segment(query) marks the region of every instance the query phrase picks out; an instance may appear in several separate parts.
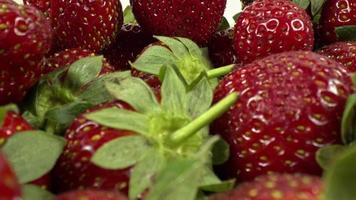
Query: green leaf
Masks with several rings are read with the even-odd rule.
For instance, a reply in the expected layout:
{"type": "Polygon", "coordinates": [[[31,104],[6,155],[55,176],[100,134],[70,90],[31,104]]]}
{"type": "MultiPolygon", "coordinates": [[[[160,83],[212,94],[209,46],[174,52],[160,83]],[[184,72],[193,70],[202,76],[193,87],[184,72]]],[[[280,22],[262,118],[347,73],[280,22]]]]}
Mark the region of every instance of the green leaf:
{"type": "Polygon", "coordinates": [[[224,192],[233,189],[235,184],[235,180],[231,180],[221,181],[214,173],[210,168],[205,167],[203,169],[205,173],[203,177],[203,180],[201,184],[200,185],[200,189],[206,192],[224,192]]]}
{"type": "Polygon", "coordinates": [[[342,119],[341,130],[342,140],[344,144],[347,144],[352,142],[356,140],[356,93],[348,97],[346,104],[342,119]]]}
{"type": "Polygon", "coordinates": [[[353,85],[356,89],[356,73],[352,73],[351,76],[353,84],[353,85]]]}
{"type": "Polygon", "coordinates": [[[42,122],[40,118],[36,116],[31,112],[26,110],[26,111],[23,112],[22,116],[33,128],[37,128],[37,129],[41,128],[42,124],[42,122]]]}
{"type": "Polygon", "coordinates": [[[130,77],[125,79],[119,80],[115,80],[106,83],[106,87],[109,93],[117,99],[125,102],[132,106],[135,110],[141,113],[148,113],[159,110],[160,106],[154,93],[150,87],[143,80],[139,78],[130,77]]]}
{"type": "Polygon", "coordinates": [[[144,137],[135,135],[133,136],[126,136],[118,138],[106,143],[97,150],[91,159],[91,162],[105,169],[117,170],[118,169],[124,169],[133,165],[142,159],[144,153],[150,149],[147,141],[144,137]]]}
{"type": "Polygon", "coordinates": [[[326,0],[310,0],[311,8],[311,12],[313,17],[314,16],[320,12],[321,12],[323,6],[326,0]]]}
{"type": "Polygon", "coordinates": [[[155,183],[152,187],[146,199],[147,200],[195,200],[198,191],[199,183],[201,182],[203,173],[201,169],[204,165],[204,163],[198,160],[182,159],[176,159],[168,162],[166,166],[158,175],[156,179],[155,183]]]}
{"type": "Polygon", "coordinates": [[[36,88],[36,90],[34,94],[33,100],[32,100],[34,105],[33,106],[34,110],[33,114],[38,117],[38,123],[42,125],[44,125],[43,124],[45,120],[45,116],[46,112],[54,106],[57,102],[54,102],[53,99],[53,93],[50,85],[45,81],[43,82],[41,82],[36,88]]]}
{"type": "Polygon", "coordinates": [[[205,112],[209,109],[212,103],[213,97],[213,90],[210,85],[209,81],[205,77],[200,80],[196,86],[192,88],[192,90],[188,92],[187,97],[188,100],[187,105],[188,112],[192,118],[195,118],[199,116],[205,112]]]}
{"type": "Polygon", "coordinates": [[[190,55],[187,48],[185,47],[184,43],[183,43],[178,40],[174,38],[162,36],[155,36],[155,38],[163,43],[163,44],[168,46],[168,47],[172,52],[177,59],[183,59],[186,57],[190,56],[190,55]]]}
{"type": "Polygon", "coordinates": [[[8,138],[5,144],[2,149],[6,155],[9,161],[13,167],[21,183],[27,183],[37,179],[41,177],[50,171],[54,166],[58,158],[61,154],[64,148],[65,142],[62,138],[39,131],[28,131],[18,133],[8,138]]]}
{"type": "Polygon", "coordinates": [[[23,200],[51,200],[55,198],[55,196],[46,190],[42,189],[41,187],[29,184],[27,184],[22,186],[22,196],[23,200]]]}
{"type": "Polygon", "coordinates": [[[161,153],[154,149],[150,149],[150,150],[146,152],[142,160],[137,163],[133,169],[131,173],[130,181],[129,194],[130,199],[134,200],[135,199],[150,187],[154,183],[154,179],[158,172],[164,167],[165,163],[165,159],[161,153]]]}
{"type": "Polygon", "coordinates": [[[236,14],[233,16],[234,21],[236,22],[241,14],[243,12],[240,12],[236,14]]]}
{"type": "Polygon", "coordinates": [[[225,30],[231,27],[230,26],[230,25],[228,21],[225,17],[222,17],[218,30],[225,30]]]}
{"type": "Polygon", "coordinates": [[[82,86],[88,83],[96,78],[100,73],[102,68],[103,62],[103,56],[90,56],[81,59],[75,62],[69,67],[65,80],[65,84],[67,87],[72,89],[72,91],[76,91],[82,86]]]}
{"type": "Polygon", "coordinates": [[[344,26],[336,27],[335,31],[339,39],[343,41],[356,41],[356,25],[347,25],[349,26],[344,26]]]}
{"type": "Polygon", "coordinates": [[[347,146],[337,145],[328,145],[330,146],[326,146],[318,150],[316,154],[316,159],[319,165],[325,170],[327,170],[334,162],[338,155],[345,151],[347,148],[347,146]]]}
{"type": "Polygon", "coordinates": [[[215,144],[212,149],[213,157],[212,156],[213,164],[215,165],[219,165],[224,163],[229,159],[230,153],[230,149],[228,143],[224,140],[220,138],[215,144]]]}
{"type": "Polygon", "coordinates": [[[153,45],[155,46],[150,47],[143,52],[141,56],[133,63],[131,65],[136,69],[140,71],[155,75],[159,75],[160,71],[161,71],[161,67],[169,64],[173,64],[174,63],[176,58],[175,57],[171,51],[165,47],[161,46],[153,45]]]}
{"type": "Polygon", "coordinates": [[[163,82],[161,88],[161,97],[162,95],[161,103],[163,110],[165,110],[172,113],[179,114],[185,114],[186,108],[187,99],[186,92],[187,94],[186,88],[184,84],[181,79],[182,78],[179,78],[173,67],[166,67],[164,71],[164,72],[161,73],[165,75],[164,76],[163,82]]]}
{"type": "Polygon", "coordinates": [[[343,153],[338,157],[333,165],[326,171],[325,180],[325,200],[348,200],[355,199],[356,195],[356,189],[355,191],[356,181],[356,147],[349,149],[343,153]]]}
{"type": "Polygon", "coordinates": [[[78,101],[76,102],[70,103],[62,106],[58,106],[51,109],[47,112],[45,117],[47,120],[47,127],[50,127],[52,133],[63,133],[71,124],[77,116],[93,106],[93,105],[87,102],[78,101]]]}
{"type": "Polygon", "coordinates": [[[114,107],[115,108],[111,108],[105,109],[91,113],[85,115],[87,119],[91,120],[105,126],[112,128],[131,131],[142,134],[142,135],[146,135],[148,131],[148,121],[149,121],[148,117],[142,114],[135,112],[114,107]]]}
{"type": "Polygon", "coordinates": [[[177,41],[178,40],[185,45],[189,52],[192,57],[197,57],[198,59],[201,55],[202,57],[202,52],[199,46],[191,40],[187,38],[180,37],[176,37],[177,41]]]}
{"type": "Polygon", "coordinates": [[[117,72],[106,74],[102,76],[99,77],[85,86],[81,92],[78,97],[81,99],[86,101],[94,105],[110,101],[114,99],[110,93],[106,90],[104,90],[106,82],[114,80],[118,80],[125,79],[131,76],[131,72],[129,71],[124,71],[122,72],[117,72]]]}
{"type": "Polygon", "coordinates": [[[12,112],[18,113],[19,111],[16,105],[14,104],[7,104],[9,105],[1,106],[0,109],[0,125],[1,127],[6,116],[9,111],[14,111],[12,112]]]}
{"type": "MultiPolygon", "coordinates": [[[[298,6],[304,9],[307,9],[309,6],[311,2],[309,1],[311,0],[293,0],[293,2],[297,4],[298,5],[300,5],[298,6]]],[[[319,0],[315,0],[317,1],[319,0]]]]}
{"type": "Polygon", "coordinates": [[[132,11],[132,7],[130,6],[128,6],[124,9],[123,13],[124,19],[124,24],[135,24],[137,23],[134,15],[132,11]]]}

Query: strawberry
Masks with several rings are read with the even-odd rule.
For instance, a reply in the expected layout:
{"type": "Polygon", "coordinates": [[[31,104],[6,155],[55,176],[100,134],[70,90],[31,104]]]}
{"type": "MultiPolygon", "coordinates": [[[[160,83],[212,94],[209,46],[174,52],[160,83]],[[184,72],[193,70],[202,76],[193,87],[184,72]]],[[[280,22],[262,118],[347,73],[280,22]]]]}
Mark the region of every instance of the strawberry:
{"type": "Polygon", "coordinates": [[[52,35],[51,34],[50,24],[48,22],[38,10],[30,6],[26,6],[18,5],[13,2],[12,3],[8,3],[4,2],[0,2],[0,58],[1,62],[0,85],[0,105],[9,103],[10,102],[17,102],[21,101],[29,89],[31,87],[37,82],[40,76],[40,70],[44,55],[47,53],[50,48],[52,35]]]}
{"type": "Polygon", "coordinates": [[[330,44],[334,42],[338,41],[338,39],[335,32],[335,28],[343,26],[352,25],[356,25],[356,3],[352,0],[327,0],[324,5],[321,14],[320,22],[321,28],[321,38],[324,44],[330,44]]]}
{"type": "Polygon", "coordinates": [[[139,53],[148,45],[154,41],[152,35],[148,34],[143,31],[139,25],[133,24],[124,24],[121,29],[121,30],[116,39],[116,42],[111,45],[104,53],[105,56],[112,65],[118,70],[124,70],[132,68],[129,63],[134,61],[139,53]]]}
{"type": "MultiPolygon", "coordinates": [[[[33,130],[33,129],[29,123],[23,118],[20,115],[15,112],[10,110],[11,111],[7,111],[5,115],[1,124],[0,131],[0,145],[1,145],[5,143],[7,138],[8,138],[15,134],[15,133],[24,131],[33,130]]],[[[47,188],[50,186],[50,176],[47,174],[32,182],[32,184],[33,184],[47,188]]]]}
{"type": "Polygon", "coordinates": [[[145,30],[155,35],[174,36],[187,37],[200,44],[206,44],[218,27],[223,15],[226,4],[226,0],[202,0],[180,1],[142,0],[131,0],[131,4],[133,8],[133,12],[138,22],[143,28],[145,30]]]}
{"type": "Polygon", "coordinates": [[[271,54],[293,50],[312,50],[314,45],[314,34],[312,22],[306,11],[299,7],[294,2],[283,0],[277,0],[272,2],[268,0],[258,0],[243,10],[236,23],[235,28],[234,46],[238,59],[245,64],[249,63],[259,58],[262,58],[271,54]]]}
{"type": "MultiPolygon", "coordinates": [[[[47,74],[57,69],[71,65],[71,64],[80,59],[83,58],[90,56],[96,56],[94,55],[96,54],[89,50],[77,48],[73,48],[75,49],[67,49],[58,53],[56,53],[50,57],[46,60],[46,64],[43,67],[42,72],[43,74],[47,74]]],[[[114,69],[109,63],[104,60],[103,64],[103,68],[101,73],[113,72],[115,70],[114,69]]]]}
{"type": "Polygon", "coordinates": [[[24,0],[24,4],[26,5],[30,5],[34,7],[35,7],[41,11],[42,11],[46,18],[50,19],[50,0],[24,0]]]}
{"type": "MultiPolygon", "coordinates": [[[[112,171],[100,168],[91,163],[90,159],[98,148],[107,142],[116,138],[133,134],[132,132],[107,128],[85,118],[83,113],[76,118],[68,129],[65,135],[67,142],[63,155],[60,158],[54,171],[54,176],[57,177],[54,188],[60,192],[83,188],[95,188],[109,190],[114,189],[123,191],[127,193],[130,170],[128,169],[112,171]]],[[[103,104],[88,110],[86,113],[94,112],[106,108],[114,106],[119,108],[130,109],[130,108],[127,104],[120,102],[113,102],[109,103],[103,104]]]]}
{"type": "Polygon", "coordinates": [[[324,146],[341,142],[339,131],[341,127],[341,119],[347,97],[353,92],[352,83],[346,69],[340,64],[326,57],[307,51],[296,51],[272,55],[263,59],[254,62],[236,70],[222,80],[216,90],[214,100],[218,101],[229,93],[235,91],[240,93],[240,99],[229,111],[212,124],[212,132],[221,135],[230,145],[231,156],[229,161],[216,170],[224,176],[235,177],[242,181],[250,180],[257,176],[271,172],[303,173],[321,175],[321,169],[315,161],[315,154],[318,149],[324,146]]]}
{"type": "Polygon", "coordinates": [[[209,42],[208,46],[209,56],[214,66],[218,67],[219,66],[223,66],[235,63],[237,63],[237,60],[233,46],[233,36],[234,30],[232,28],[228,29],[219,31],[214,34],[209,42]]]}
{"type": "Polygon", "coordinates": [[[85,190],[81,191],[75,191],[64,194],[61,195],[55,198],[55,200],[127,200],[127,198],[121,194],[116,192],[99,191],[91,190],[85,190]]]}
{"type": "Polygon", "coordinates": [[[320,199],[322,192],[323,185],[322,180],[318,177],[300,174],[271,174],[258,177],[253,181],[244,183],[240,185],[235,189],[229,192],[215,195],[208,199],[211,200],[274,200],[278,199],[289,200],[316,200],[320,199]]]}
{"type": "Polygon", "coordinates": [[[333,44],[326,46],[319,50],[318,51],[319,54],[327,56],[332,59],[333,59],[342,64],[349,69],[350,72],[356,72],[356,42],[338,42],[333,44]]]}
{"type": "Polygon", "coordinates": [[[114,0],[98,0],[94,1],[90,0],[76,0],[72,1],[62,0],[51,0],[51,15],[55,32],[57,43],[62,49],[71,48],[78,48],[88,49],[97,52],[110,45],[116,37],[117,32],[123,21],[122,10],[120,1],[114,0]]]}
{"type": "Polygon", "coordinates": [[[9,200],[21,199],[21,189],[19,184],[13,171],[9,165],[3,154],[0,153],[0,178],[1,176],[0,183],[0,199],[9,200]]]}

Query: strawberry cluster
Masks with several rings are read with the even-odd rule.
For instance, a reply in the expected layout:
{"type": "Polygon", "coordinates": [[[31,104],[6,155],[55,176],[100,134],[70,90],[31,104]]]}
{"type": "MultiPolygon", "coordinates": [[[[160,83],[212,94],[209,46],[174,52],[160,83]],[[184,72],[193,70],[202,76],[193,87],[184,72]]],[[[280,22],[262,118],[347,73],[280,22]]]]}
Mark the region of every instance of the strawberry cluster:
{"type": "Polygon", "coordinates": [[[0,200],[32,200],[217,200],[349,200],[356,199],[356,69],[356,0],[242,0],[243,10],[235,15],[235,24],[232,28],[223,16],[227,4],[226,0],[131,0],[129,6],[123,10],[120,0],[24,0],[23,5],[10,0],[0,0],[0,200]]]}

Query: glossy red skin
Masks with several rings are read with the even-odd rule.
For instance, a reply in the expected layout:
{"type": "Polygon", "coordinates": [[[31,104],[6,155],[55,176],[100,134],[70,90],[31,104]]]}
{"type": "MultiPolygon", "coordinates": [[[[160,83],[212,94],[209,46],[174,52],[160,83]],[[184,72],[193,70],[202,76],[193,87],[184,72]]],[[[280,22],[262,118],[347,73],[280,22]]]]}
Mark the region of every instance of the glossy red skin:
{"type": "Polygon", "coordinates": [[[324,55],[332,59],[333,59],[342,64],[351,72],[356,72],[356,42],[338,42],[327,46],[325,46],[318,51],[319,54],[324,55]]]}
{"type": "Polygon", "coordinates": [[[231,27],[230,29],[222,30],[215,33],[210,40],[208,44],[209,57],[215,67],[220,67],[231,64],[236,63],[238,63],[237,57],[235,53],[235,51],[233,47],[233,37],[234,31],[231,27]]]}
{"type": "Polygon", "coordinates": [[[174,36],[179,36],[189,38],[202,45],[206,44],[218,27],[224,12],[226,4],[226,0],[192,0],[188,1],[176,0],[169,0],[165,1],[159,0],[130,0],[134,14],[138,22],[143,28],[145,30],[155,35],[174,36]]]}
{"type": "Polygon", "coordinates": [[[322,193],[323,185],[322,180],[318,177],[311,176],[307,175],[297,174],[272,174],[258,177],[254,180],[250,182],[243,183],[233,190],[225,193],[212,196],[209,200],[275,200],[279,199],[288,200],[319,200],[322,193]]]}
{"type": "MultiPolygon", "coordinates": [[[[56,53],[50,57],[46,60],[46,64],[43,66],[42,71],[43,74],[47,74],[60,68],[69,66],[78,60],[89,56],[95,56],[95,53],[86,49],[75,48],[71,49],[67,49],[63,51],[56,53]]],[[[105,59],[103,62],[103,67],[101,73],[102,74],[103,74],[115,71],[113,66],[111,66],[105,59]]]]}
{"type": "Polygon", "coordinates": [[[236,70],[222,80],[215,91],[214,102],[218,102],[229,93],[235,91],[240,92],[240,97],[237,103],[226,113],[212,124],[212,132],[221,136],[229,143],[231,152],[230,160],[223,166],[217,170],[220,174],[230,177],[236,177],[242,182],[270,172],[291,173],[303,173],[321,175],[321,169],[315,160],[315,153],[319,148],[329,144],[339,144],[340,140],[341,119],[347,97],[353,92],[352,84],[346,69],[340,64],[326,57],[307,51],[294,51],[272,55],[257,61],[236,70]]]}
{"type": "Polygon", "coordinates": [[[330,44],[338,41],[335,31],[336,26],[337,27],[349,25],[356,25],[356,4],[354,0],[327,0],[324,5],[322,11],[320,20],[321,30],[321,38],[324,44],[330,44]]]}
{"type": "Polygon", "coordinates": [[[234,46],[238,60],[245,64],[249,63],[257,59],[265,57],[272,54],[294,50],[312,50],[314,45],[314,34],[312,22],[306,11],[298,7],[294,2],[283,0],[276,0],[272,1],[268,0],[257,0],[249,6],[245,8],[239,17],[236,23],[235,28],[234,46]]]}
{"type": "Polygon", "coordinates": [[[50,50],[52,36],[50,24],[44,17],[41,12],[34,8],[29,6],[20,6],[14,3],[0,3],[0,8],[3,12],[0,12],[0,24],[3,28],[0,28],[0,62],[1,60],[0,69],[0,105],[6,104],[12,102],[20,102],[26,94],[30,87],[32,87],[39,79],[41,74],[40,71],[44,55],[50,50]]]}
{"type": "Polygon", "coordinates": [[[79,48],[88,49],[97,52],[110,45],[116,37],[117,33],[123,22],[122,8],[120,1],[114,0],[52,0],[51,3],[51,14],[57,43],[62,49],[79,48]]]}
{"type": "MultiPolygon", "coordinates": [[[[7,113],[4,119],[0,128],[0,145],[4,144],[7,138],[11,137],[13,135],[18,132],[31,130],[33,129],[30,124],[19,115],[17,113],[13,112],[7,112],[7,113]]],[[[34,184],[40,186],[44,188],[49,188],[50,186],[50,181],[51,183],[50,176],[47,174],[42,177],[32,182],[32,184],[34,184]]]]}
{"type": "Polygon", "coordinates": [[[20,185],[17,180],[15,175],[9,164],[5,158],[5,156],[0,153],[0,189],[1,199],[8,200],[14,200],[21,199],[21,189],[20,185]]]}
{"type": "MultiPolygon", "coordinates": [[[[118,170],[109,170],[103,169],[91,163],[90,159],[98,148],[104,144],[116,138],[134,134],[132,132],[108,128],[86,119],[82,113],[81,115],[76,118],[68,129],[65,135],[67,142],[64,151],[56,165],[54,172],[56,179],[54,188],[59,192],[62,192],[79,189],[97,189],[121,191],[127,194],[128,190],[128,183],[130,175],[130,169],[118,170]]],[[[88,110],[86,113],[96,111],[104,108],[115,107],[126,109],[131,109],[128,105],[120,102],[112,102],[110,103],[102,104],[88,110]]]]}
{"type": "Polygon", "coordinates": [[[134,62],[137,56],[141,53],[144,48],[155,41],[151,34],[145,33],[139,25],[133,24],[124,24],[121,29],[116,39],[116,42],[111,45],[104,53],[105,58],[107,58],[110,63],[114,66],[116,70],[127,70],[131,68],[129,61],[134,62]]]}
{"type": "Polygon", "coordinates": [[[42,11],[46,18],[50,19],[50,0],[23,0],[25,5],[30,5],[34,7],[35,7],[41,11],[42,11]]]}
{"type": "Polygon", "coordinates": [[[123,195],[119,193],[115,192],[100,191],[92,190],[86,190],[82,191],[75,191],[63,194],[55,198],[55,200],[127,200],[127,198],[123,195]]]}

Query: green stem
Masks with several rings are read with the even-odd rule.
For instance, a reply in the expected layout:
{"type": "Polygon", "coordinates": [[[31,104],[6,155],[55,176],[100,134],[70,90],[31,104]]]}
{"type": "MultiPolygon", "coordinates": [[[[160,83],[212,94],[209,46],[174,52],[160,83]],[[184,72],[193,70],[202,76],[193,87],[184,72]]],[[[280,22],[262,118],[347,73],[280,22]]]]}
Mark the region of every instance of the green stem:
{"type": "Polygon", "coordinates": [[[231,72],[234,68],[235,64],[233,64],[225,66],[210,70],[207,73],[207,75],[209,79],[216,78],[223,76],[231,72]]]}
{"type": "Polygon", "coordinates": [[[235,92],[230,94],[226,97],[213,106],[206,112],[194,120],[186,126],[180,129],[173,133],[171,137],[171,141],[175,144],[180,144],[190,137],[194,135],[198,131],[209,124],[214,120],[219,117],[224,113],[237,101],[239,96],[238,93],[235,92]]]}

